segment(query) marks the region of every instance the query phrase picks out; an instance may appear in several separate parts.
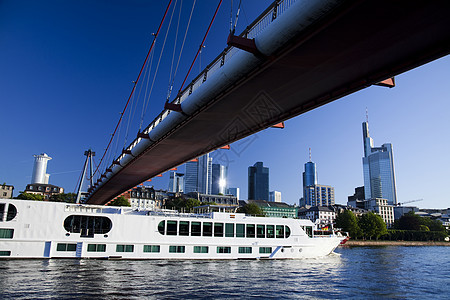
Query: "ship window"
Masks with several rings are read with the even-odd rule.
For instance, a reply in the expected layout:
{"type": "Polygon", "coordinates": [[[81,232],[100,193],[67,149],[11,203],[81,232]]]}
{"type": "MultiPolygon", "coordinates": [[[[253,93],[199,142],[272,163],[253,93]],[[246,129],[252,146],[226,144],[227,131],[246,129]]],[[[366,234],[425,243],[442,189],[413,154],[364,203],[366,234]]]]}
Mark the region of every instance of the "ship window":
{"type": "Polygon", "coordinates": [[[14,229],[0,229],[0,239],[12,239],[14,234],[14,229]]]}
{"type": "Polygon", "coordinates": [[[259,253],[262,254],[268,254],[272,253],[272,248],[270,247],[260,247],[259,249],[259,253]]]}
{"type": "Polygon", "coordinates": [[[245,237],[245,231],[244,233],[245,228],[244,224],[236,224],[236,237],[245,237]]]}
{"type": "Polygon", "coordinates": [[[276,225],[276,238],[284,238],[284,226],[282,225],[276,225]]]}
{"type": "Polygon", "coordinates": [[[285,237],[288,238],[290,236],[291,232],[290,228],[287,226],[285,226],[285,237]]]}
{"type": "Polygon", "coordinates": [[[185,253],[185,246],[169,246],[169,253],[185,253]]]}
{"type": "Polygon", "coordinates": [[[312,226],[306,226],[306,230],[305,230],[307,235],[310,237],[312,237],[312,233],[313,229],[312,231],[312,226]]]}
{"type": "Polygon", "coordinates": [[[247,224],[246,229],[246,234],[247,238],[254,238],[255,236],[255,225],[253,224],[247,224]]]}
{"type": "Polygon", "coordinates": [[[212,236],[212,223],[210,222],[204,222],[203,225],[203,236],[212,236]]]}
{"type": "Polygon", "coordinates": [[[194,246],[194,253],[208,253],[209,249],[208,246],[194,246]]]}
{"type": "Polygon", "coordinates": [[[169,220],[167,222],[167,235],[177,235],[177,221],[173,221],[169,220]]]}
{"type": "Polygon", "coordinates": [[[201,223],[199,222],[191,222],[191,236],[201,236],[201,223]]]}
{"type": "Polygon", "coordinates": [[[75,252],[76,250],[76,244],[74,243],[59,243],[58,242],[56,251],[62,251],[75,252]]]}
{"type": "Polygon", "coordinates": [[[180,221],[179,228],[179,235],[186,236],[190,235],[189,234],[189,221],[180,221]]]}
{"type": "Polygon", "coordinates": [[[214,223],[214,236],[217,237],[223,237],[223,223],[214,223]]]}
{"type": "Polygon", "coordinates": [[[116,245],[116,252],[134,252],[134,245],[116,245]]]}
{"type": "Polygon", "coordinates": [[[158,245],[144,245],[143,250],[143,252],[147,252],[158,253],[160,252],[160,246],[158,245]]]}
{"type": "Polygon", "coordinates": [[[13,205],[10,203],[8,206],[8,213],[6,215],[6,221],[10,221],[16,217],[17,213],[17,208],[13,205]]]}
{"type": "Polygon", "coordinates": [[[164,235],[165,233],[165,222],[164,220],[162,221],[158,224],[158,230],[160,234],[164,235]]]}
{"type": "Polygon", "coordinates": [[[87,249],[88,252],[105,252],[106,250],[106,245],[104,244],[88,244],[87,249]]]}
{"type": "Polygon", "coordinates": [[[228,237],[234,237],[234,224],[232,223],[226,223],[225,226],[225,236],[228,237]]]}
{"type": "Polygon", "coordinates": [[[3,217],[4,213],[5,205],[4,203],[0,203],[0,222],[4,221],[3,220],[3,217]]]}
{"type": "Polygon", "coordinates": [[[231,247],[219,247],[221,246],[217,247],[217,253],[223,253],[228,254],[226,253],[231,253],[231,247]]]}
{"type": "Polygon", "coordinates": [[[0,251],[0,256],[10,256],[11,255],[11,251],[0,251]]]}
{"type": "Polygon", "coordinates": [[[265,238],[265,225],[262,225],[258,224],[257,227],[257,238],[265,238]]]}
{"type": "Polygon", "coordinates": [[[106,217],[95,216],[77,215],[71,215],[66,218],[63,225],[66,231],[72,233],[81,233],[81,237],[92,237],[96,234],[105,234],[109,232],[112,227],[112,223],[110,219],[106,217]]]}
{"type": "Polygon", "coordinates": [[[267,225],[266,228],[267,238],[274,238],[274,225],[267,225]]]}
{"type": "Polygon", "coordinates": [[[252,252],[252,247],[239,247],[238,250],[239,253],[251,254],[252,252]]]}

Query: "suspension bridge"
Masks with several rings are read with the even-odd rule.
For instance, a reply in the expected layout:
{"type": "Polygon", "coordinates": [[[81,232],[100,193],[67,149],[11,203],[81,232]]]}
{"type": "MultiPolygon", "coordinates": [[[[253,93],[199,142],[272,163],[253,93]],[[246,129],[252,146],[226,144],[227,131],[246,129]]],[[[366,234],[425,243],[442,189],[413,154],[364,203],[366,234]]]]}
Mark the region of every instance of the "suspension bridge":
{"type": "MultiPolygon", "coordinates": [[[[97,178],[88,191],[85,203],[104,204],[132,187],[190,160],[291,118],[374,84],[392,86],[394,76],[446,55],[450,53],[450,2],[445,0],[427,1],[395,1],[279,0],[274,2],[238,36],[232,30],[227,39],[228,47],[211,62],[185,87],[186,77],[177,95],[171,100],[167,99],[164,110],[145,128],[136,133],[136,137],[110,164],[106,163],[106,151],[96,171],[97,178]]],[[[132,97],[142,72],[142,68],[128,100],[132,97]]],[[[219,12],[220,2],[213,16],[219,12]]],[[[197,56],[203,45],[204,37],[197,56]]]]}

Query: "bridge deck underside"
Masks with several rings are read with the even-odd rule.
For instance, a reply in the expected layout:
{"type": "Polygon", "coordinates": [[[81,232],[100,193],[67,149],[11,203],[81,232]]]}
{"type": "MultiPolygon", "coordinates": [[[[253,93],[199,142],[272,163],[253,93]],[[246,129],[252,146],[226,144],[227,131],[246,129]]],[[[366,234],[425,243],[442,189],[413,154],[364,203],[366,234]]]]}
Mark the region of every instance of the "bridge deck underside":
{"type": "Polygon", "coordinates": [[[235,85],[215,98],[208,105],[143,153],[107,182],[90,197],[88,203],[99,204],[105,203],[121,193],[145,180],[193,158],[257,132],[279,122],[296,116],[387,78],[398,74],[450,53],[450,1],[385,1],[364,1],[351,7],[343,6],[314,27],[296,38],[273,58],[265,61],[247,77],[239,79],[235,85]]]}

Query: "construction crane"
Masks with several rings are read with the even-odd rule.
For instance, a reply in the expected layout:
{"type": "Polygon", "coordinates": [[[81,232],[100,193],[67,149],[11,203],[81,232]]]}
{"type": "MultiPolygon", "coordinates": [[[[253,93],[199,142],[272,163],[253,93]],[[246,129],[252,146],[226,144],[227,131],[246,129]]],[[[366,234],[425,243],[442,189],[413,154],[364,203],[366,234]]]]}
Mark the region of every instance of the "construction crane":
{"type": "Polygon", "coordinates": [[[400,206],[405,204],[410,203],[416,202],[423,201],[422,197],[421,199],[417,199],[403,202],[401,203],[397,203],[396,206],[400,206]]]}

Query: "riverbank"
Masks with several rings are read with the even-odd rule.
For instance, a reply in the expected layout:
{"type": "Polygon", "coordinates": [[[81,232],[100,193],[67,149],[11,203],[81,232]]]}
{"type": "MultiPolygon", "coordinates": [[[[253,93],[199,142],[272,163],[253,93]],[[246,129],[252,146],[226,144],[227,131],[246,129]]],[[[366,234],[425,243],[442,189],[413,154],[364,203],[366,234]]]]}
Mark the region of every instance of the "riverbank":
{"type": "Polygon", "coordinates": [[[344,245],[344,246],[349,247],[372,246],[450,246],[450,242],[442,242],[422,241],[388,241],[380,240],[376,241],[374,240],[353,240],[349,239],[344,245]]]}

